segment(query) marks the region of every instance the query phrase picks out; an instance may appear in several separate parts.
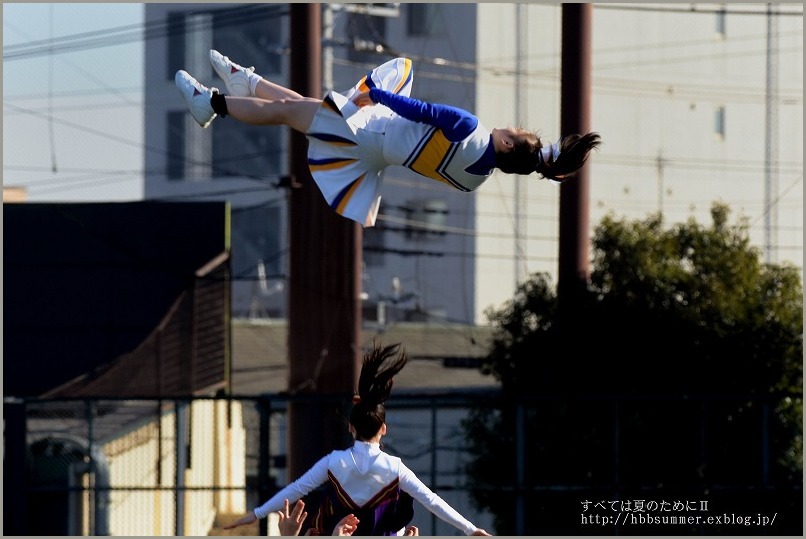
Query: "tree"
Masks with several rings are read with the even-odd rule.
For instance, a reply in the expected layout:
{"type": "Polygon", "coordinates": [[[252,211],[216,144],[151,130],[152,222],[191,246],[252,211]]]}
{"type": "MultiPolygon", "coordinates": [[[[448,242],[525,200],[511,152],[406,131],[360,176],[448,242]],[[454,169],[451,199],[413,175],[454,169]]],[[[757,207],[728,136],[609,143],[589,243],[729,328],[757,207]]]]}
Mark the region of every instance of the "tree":
{"type": "MultiPolygon", "coordinates": [[[[581,507],[586,498],[614,500],[683,497],[712,500],[722,511],[791,511],[778,520],[778,529],[795,530],[802,528],[802,334],[803,292],[797,267],[761,263],[759,250],[751,246],[746,220],[730,225],[728,207],[713,205],[711,227],[693,221],[666,227],[658,214],[637,222],[605,217],[593,235],[593,266],[589,288],[569,323],[557,324],[557,296],[546,275],[535,275],[522,285],[511,302],[486,314],[497,329],[491,350],[481,369],[501,380],[503,398],[497,407],[477,407],[465,423],[473,457],[469,468],[475,501],[495,515],[498,534],[515,534],[518,471],[515,434],[520,432],[528,453],[520,476],[528,510],[525,533],[591,533],[581,522],[581,507]]],[[[646,533],[670,533],[660,527],[646,533]]],[[[613,533],[612,526],[600,532],[613,533]]]]}

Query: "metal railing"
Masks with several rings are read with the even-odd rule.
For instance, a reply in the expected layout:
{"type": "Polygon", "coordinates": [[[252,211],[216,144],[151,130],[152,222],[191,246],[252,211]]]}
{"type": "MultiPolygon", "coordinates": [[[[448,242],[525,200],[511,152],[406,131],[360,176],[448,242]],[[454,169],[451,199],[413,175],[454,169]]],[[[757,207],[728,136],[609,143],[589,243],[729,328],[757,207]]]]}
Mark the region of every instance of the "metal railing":
{"type": "MultiPolygon", "coordinates": [[[[257,398],[117,399],[6,399],[4,403],[4,501],[4,535],[208,535],[222,524],[259,505],[293,478],[286,477],[286,409],[290,396],[269,395],[257,398]]],[[[717,469],[727,441],[713,440],[714,418],[743,400],[603,396],[571,401],[557,398],[507,398],[495,391],[433,394],[396,394],[387,406],[388,434],[383,441],[385,451],[401,457],[420,479],[474,523],[493,532],[496,520],[489,512],[476,510],[472,497],[487,488],[512,501],[509,518],[517,532],[528,531],[542,500],[562,498],[568,506],[567,522],[555,524],[568,533],[584,533],[580,527],[578,503],[594,496],[623,499],[638,492],[651,497],[652,473],[637,479],[625,461],[637,458],[634,432],[643,417],[684,418],[679,440],[682,460],[701,459],[703,464],[717,469]],[[513,432],[502,466],[514,474],[508,487],[472,482],[466,468],[474,458],[464,425],[472,411],[486,408],[497,414],[510,409],[513,432]],[[559,415],[583,429],[597,427],[599,435],[590,448],[578,448],[580,462],[593,470],[593,479],[564,473],[545,460],[565,449],[562,440],[551,440],[555,428],[548,419],[559,415]]],[[[773,470],[776,456],[769,404],[762,401],[747,419],[756,449],[744,464],[752,469],[739,480],[699,484],[707,490],[737,493],[781,488],[773,470]]],[[[455,535],[459,532],[415,504],[414,522],[422,535],[455,535]]],[[[265,520],[251,532],[266,534],[270,527],[265,520]]],[[[800,485],[789,486],[792,496],[801,496],[800,485]]],[[[333,399],[306,396],[328,406],[333,399]]]]}

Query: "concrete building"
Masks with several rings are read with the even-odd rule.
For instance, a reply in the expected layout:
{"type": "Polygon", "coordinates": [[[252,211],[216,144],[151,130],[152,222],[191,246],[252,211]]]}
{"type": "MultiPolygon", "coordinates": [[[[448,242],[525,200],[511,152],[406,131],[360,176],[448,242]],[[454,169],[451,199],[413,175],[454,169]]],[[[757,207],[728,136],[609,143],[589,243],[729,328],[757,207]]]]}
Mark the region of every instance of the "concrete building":
{"type": "MultiPolygon", "coordinates": [[[[769,16],[764,4],[633,5],[596,4],[593,8],[591,125],[602,134],[604,145],[590,160],[590,226],[607,214],[638,220],[660,210],[669,224],[691,219],[708,225],[711,203],[722,200],[747,219],[752,240],[771,262],[789,262],[802,267],[802,18],[799,4],[777,4],[769,16]]],[[[146,24],[167,20],[172,31],[147,43],[147,147],[167,147],[165,155],[147,154],[146,170],[163,171],[146,177],[145,197],[226,198],[233,204],[234,277],[233,306],[236,316],[284,317],[285,191],[276,187],[287,169],[283,128],[250,128],[225,119],[204,132],[191,122],[173,85],[172,74],[182,66],[215,85],[205,52],[214,47],[282,84],[287,80],[287,5],[147,4],[146,24]]],[[[484,309],[501,306],[528,275],[545,271],[557,280],[559,187],[537,179],[497,173],[474,194],[461,193],[394,167],[386,172],[379,226],[364,231],[365,318],[389,322],[433,320],[484,323],[484,309]]],[[[524,126],[553,141],[560,136],[561,6],[549,4],[373,4],[375,11],[347,4],[324,6],[324,86],[345,90],[376,64],[401,54],[415,61],[414,96],[473,110],[485,126],[524,126]]]]}

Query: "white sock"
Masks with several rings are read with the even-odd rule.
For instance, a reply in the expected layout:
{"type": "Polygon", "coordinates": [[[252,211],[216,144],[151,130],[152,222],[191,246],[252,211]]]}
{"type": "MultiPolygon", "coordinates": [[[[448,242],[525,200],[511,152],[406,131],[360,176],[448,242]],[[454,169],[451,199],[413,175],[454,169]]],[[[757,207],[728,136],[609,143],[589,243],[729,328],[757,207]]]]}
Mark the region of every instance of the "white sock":
{"type": "Polygon", "coordinates": [[[259,75],[253,72],[248,74],[248,78],[250,89],[251,95],[255,97],[256,88],[258,84],[263,78],[259,75]]]}

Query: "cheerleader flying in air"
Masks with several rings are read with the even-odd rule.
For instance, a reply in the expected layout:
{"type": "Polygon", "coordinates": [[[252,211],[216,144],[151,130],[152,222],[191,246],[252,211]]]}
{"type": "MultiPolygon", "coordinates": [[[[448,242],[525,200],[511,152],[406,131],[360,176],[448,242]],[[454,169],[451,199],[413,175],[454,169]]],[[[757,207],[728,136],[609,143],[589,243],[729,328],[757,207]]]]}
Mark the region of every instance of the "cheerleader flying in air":
{"type": "Polygon", "coordinates": [[[535,172],[546,179],[560,182],[577,172],[584,164],[590,151],[601,143],[598,133],[573,134],[562,137],[557,143],[545,145],[536,134],[517,128],[495,128],[489,131],[470,112],[451,106],[424,102],[410,97],[413,74],[411,60],[404,58],[391,60],[374,69],[346,93],[330,92],[322,99],[303,96],[256,74],[253,68],[244,68],[212,49],[209,57],[213,68],[226,85],[227,95],[205,86],[183,70],[176,72],[175,81],[194,119],[206,129],[217,116],[228,116],[252,125],[286,125],[306,135],[309,142],[308,163],[312,176],[327,202],[336,212],[365,226],[374,226],[380,202],[381,172],[390,165],[399,165],[464,192],[475,191],[497,168],[506,173],[525,175],[535,172]]]}
{"type": "Polygon", "coordinates": [[[412,499],[416,500],[435,515],[468,535],[490,535],[467,520],[419,480],[399,458],[390,455],[380,449],[380,441],[387,431],[385,420],[385,403],[390,394],[394,376],[406,365],[407,357],[398,344],[386,346],[376,346],[365,355],[359,379],[359,386],[349,418],[349,431],[356,440],[350,449],[333,451],[319,461],[298,479],[282,489],[265,503],[226,527],[230,529],[253,522],[273,512],[284,511],[288,515],[288,504],[297,501],[321,485],[327,484],[323,501],[313,521],[313,526],[321,534],[333,529],[346,515],[354,515],[358,527],[352,535],[394,535],[403,531],[413,515],[412,499]]]}

